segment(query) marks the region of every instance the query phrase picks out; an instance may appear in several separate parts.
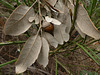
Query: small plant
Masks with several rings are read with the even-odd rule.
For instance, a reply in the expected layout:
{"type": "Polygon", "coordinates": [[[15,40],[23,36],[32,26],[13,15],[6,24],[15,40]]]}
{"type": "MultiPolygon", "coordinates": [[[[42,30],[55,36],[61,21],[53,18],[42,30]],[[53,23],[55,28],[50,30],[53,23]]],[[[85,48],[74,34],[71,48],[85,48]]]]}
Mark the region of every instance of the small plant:
{"type": "MultiPolygon", "coordinates": [[[[4,32],[6,35],[17,36],[23,33],[27,32],[28,29],[32,26],[36,29],[35,35],[29,37],[29,38],[26,42],[17,60],[16,65],[16,73],[18,73],[18,74],[23,72],[26,71],[27,67],[31,66],[37,60],[38,63],[44,67],[46,67],[48,63],[49,49],[50,46],[54,46],[56,49],[58,46],[58,44],[62,45],[65,43],[63,42],[68,42],[68,41],[77,45],[89,56],[99,65],[100,65],[100,63],[96,60],[94,58],[86,49],[86,47],[95,57],[100,58],[95,54],[93,53],[91,49],[88,48],[84,45],[81,45],[77,43],[74,41],[69,41],[69,40],[72,36],[73,30],[75,29],[78,31],[82,38],[86,38],[87,35],[97,40],[100,39],[100,33],[91,20],[86,10],[83,6],[83,5],[79,3],[79,0],[76,0],[76,4],[73,3],[73,1],[69,0],[66,2],[63,0],[42,0],[37,0],[31,5],[29,1],[27,5],[27,2],[24,3],[26,4],[22,4],[18,2],[17,1],[17,5],[19,5],[12,13],[6,22],[5,26],[4,27],[4,32]]],[[[93,10],[91,8],[91,12],[90,15],[91,15],[93,10]]],[[[11,5],[10,7],[12,8],[11,5]]],[[[70,73],[69,70],[68,72],[70,73]]]]}

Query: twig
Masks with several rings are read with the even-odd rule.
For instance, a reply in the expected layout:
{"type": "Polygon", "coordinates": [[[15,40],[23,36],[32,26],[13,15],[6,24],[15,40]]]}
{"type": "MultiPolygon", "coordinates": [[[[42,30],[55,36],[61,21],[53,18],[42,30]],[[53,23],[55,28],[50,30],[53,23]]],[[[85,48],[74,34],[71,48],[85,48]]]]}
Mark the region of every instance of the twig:
{"type": "Polygon", "coordinates": [[[41,35],[42,33],[41,26],[42,28],[41,20],[42,14],[41,13],[40,4],[40,0],[38,0],[38,5],[39,15],[39,19],[40,27],[39,27],[41,31],[41,35]]]}

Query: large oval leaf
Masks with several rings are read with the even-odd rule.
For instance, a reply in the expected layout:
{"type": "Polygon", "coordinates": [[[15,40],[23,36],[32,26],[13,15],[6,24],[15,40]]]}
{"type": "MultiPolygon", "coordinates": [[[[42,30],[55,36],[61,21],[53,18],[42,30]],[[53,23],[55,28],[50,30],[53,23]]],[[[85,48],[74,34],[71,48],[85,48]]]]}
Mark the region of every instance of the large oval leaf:
{"type": "Polygon", "coordinates": [[[7,35],[14,35],[12,36],[21,35],[19,34],[23,33],[29,29],[32,24],[33,23],[29,21],[29,18],[33,16],[33,18],[35,14],[33,8],[31,7],[29,7],[25,5],[21,5],[15,9],[8,19],[5,25],[4,29],[4,33],[7,35]]]}
{"type": "Polygon", "coordinates": [[[59,13],[59,16],[58,14],[57,18],[61,23],[61,25],[59,26],[54,26],[54,36],[58,42],[59,44],[63,44],[64,40],[66,43],[69,39],[69,34],[71,27],[71,20],[70,15],[68,10],[69,10],[64,4],[62,1],[63,0],[59,0],[55,6],[56,8],[64,12],[65,13],[59,13]]]}
{"type": "Polygon", "coordinates": [[[41,51],[37,60],[39,64],[43,65],[43,67],[46,67],[48,63],[49,50],[49,45],[47,41],[44,37],[40,38],[43,40],[41,40],[42,42],[42,46],[41,51]]]}
{"type": "Polygon", "coordinates": [[[66,26],[63,24],[62,24],[59,26],[54,25],[54,36],[56,40],[57,40],[59,44],[63,44],[64,40],[66,43],[69,39],[69,34],[65,32],[66,26]]]}
{"type": "MultiPolygon", "coordinates": [[[[100,33],[95,26],[89,17],[87,12],[83,6],[84,5],[79,4],[79,6],[77,12],[77,17],[76,22],[77,26],[82,32],[83,33],[95,39],[100,39],[100,33]]],[[[70,3],[68,3],[69,8],[71,9],[73,14],[74,14],[74,6],[71,2],[72,1],[68,0],[70,1],[70,3]]]]}
{"type": "Polygon", "coordinates": [[[64,12],[65,13],[59,13],[58,17],[57,18],[61,23],[61,25],[59,26],[54,26],[54,36],[58,42],[59,44],[63,44],[64,40],[66,43],[69,39],[69,34],[71,27],[71,20],[68,9],[63,3],[61,0],[59,0],[55,6],[55,7],[64,12]]]}
{"type": "Polygon", "coordinates": [[[78,9],[76,22],[81,31],[87,35],[93,37],[95,39],[100,39],[100,33],[95,26],[89,17],[88,14],[85,9],[82,5],[79,5],[78,9]]]}
{"type": "Polygon", "coordinates": [[[50,34],[46,32],[42,32],[44,33],[42,34],[44,38],[46,38],[50,45],[55,47],[55,49],[58,45],[58,43],[56,39],[50,34]]]}
{"type": "Polygon", "coordinates": [[[16,64],[16,73],[21,73],[25,71],[26,71],[27,67],[31,66],[36,60],[37,59],[41,49],[41,40],[40,36],[35,35],[35,36],[30,37],[25,44],[22,50],[20,55],[16,64]]]}

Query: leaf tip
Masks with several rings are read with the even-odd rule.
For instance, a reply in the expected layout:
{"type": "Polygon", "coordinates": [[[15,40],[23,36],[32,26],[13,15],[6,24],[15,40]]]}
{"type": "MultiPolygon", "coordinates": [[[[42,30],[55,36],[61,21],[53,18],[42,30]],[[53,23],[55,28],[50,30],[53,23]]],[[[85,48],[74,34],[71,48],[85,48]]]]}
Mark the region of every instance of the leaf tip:
{"type": "Polygon", "coordinates": [[[18,74],[22,73],[26,71],[26,68],[19,66],[21,65],[16,65],[15,72],[16,70],[16,74],[18,74]]]}

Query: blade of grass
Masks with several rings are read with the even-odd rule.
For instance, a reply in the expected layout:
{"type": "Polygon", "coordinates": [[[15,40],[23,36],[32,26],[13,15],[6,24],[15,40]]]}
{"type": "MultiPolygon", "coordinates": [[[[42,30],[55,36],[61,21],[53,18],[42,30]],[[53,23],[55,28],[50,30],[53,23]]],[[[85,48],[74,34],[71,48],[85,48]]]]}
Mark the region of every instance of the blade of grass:
{"type": "Polygon", "coordinates": [[[13,10],[16,8],[14,6],[7,2],[3,0],[0,0],[0,3],[4,5],[6,7],[10,9],[14,9],[13,10]]]}
{"type": "MultiPolygon", "coordinates": [[[[100,41],[100,39],[98,40],[94,40],[86,44],[86,46],[87,46],[97,41],[100,41]]],[[[69,40],[69,44],[64,46],[65,47],[67,47],[74,44],[72,41],[69,40]]],[[[73,48],[69,51],[73,52],[75,50],[80,48],[78,45],[77,48],[73,48]]],[[[83,39],[80,39],[73,42],[78,42],[79,41],[83,39]]],[[[66,51],[66,50],[65,49],[65,51],[66,51]]],[[[63,52],[64,52],[64,51],[63,50],[63,52]]]]}
{"type": "Polygon", "coordinates": [[[50,51],[49,54],[52,55],[59,51],[64,45],[61,45],[57,47],[54,51],[50,51]]]}
{"type": "Polygon", "coordinates": [[[9,67],[9,75],[11,75],[11,67],[9,67]]]}
{"type": "Polygon", "coordinates": [[[22,44],[26,42],[24,41],[14,41],[12,42],[6,42],[0,43],[0,46],[9,45],[18,44],[22,44]]]}
{"type": "Polygon", "coordinates": [[[74,10],[74,14],[73,25],[75,24],[75,21],[77,17],[77,13],[78,5],[79,0],[76,0],[76,4],[74,10]]]}
{"type": "Polygon", "coordinates": [[[76,4],[74,8],[74,15],[73,19],[72,26],[70,33],[70,35],[71,35],[75,27],[74,28],[75,21],[77,17],[77,12],[78,4],[79,0],[76,0],[76,4]]]}
{"type": "Polygon", "coordinates": [[[63,67],[68,74],[69,72],[69,75],[73,75],[64,65],[57,60],[55,59],[57,63],[63,67]]]}
{"type": "Polygon", "coordinates": [[[97,65],[100,65],[100,63],[88,52],[83,46],[79,44],[74,41],[73,42],[73,43],[79,46],[90,58],[95,61],[96,64],[97,62],[97,65]]]}
{"type": "Polygon", "coordinates": [[[30,35],[28,31],[25,32],[25,33],[27,37],[30,37],[30,35]]]}
{"type": "Polygon", "coordinates": [[[98,0],[93,0],[93,9],[96,7],[97,1],[98,0]]]}
{"type": "Polygon", "coordinates": [[[1,75],[1,68],[0,70],[0,75],[1,75]]]}
{"type": "Polygon", "coordinates": [[[56,66],[55,71],[55,75],[57,75],[57,66],[58,68],[57,60],[57,56],[55,54],[55,58],[56,66]]]}
{"type": "Polygon", "coordinates": [[[86,44],[87,45],[89,45],[97,41],[100,41],[100,39],[98,40],[94,40],[86,44]]]}
{"type": "Polygon", "coordinates": [[[27,2],[25,1],[27,0],[24,0],[24,3],[28,6],[27,2]]]}
{"type": "Polygon", "coordinates": [[[16,62],[17,59],[13,59],[15,60],[12,60],[8,62],[1,64],[0,63],[0,68],[6,65],[16,62]]]}
{"type": "Polygon", "coordinates": [[[91,5],[89,15],[91,19],[91,16],[93,12],[94,7],[95,8],[97,1],[98,0],[91,0],[91,5]]]}
{"type": "MultiPolygon", "coordinates": [[[[82,75],[81,71],[80,73],[79,71],[79,75],[82,75]]],[[[78,73],[76,74],[78,75],[78,73]]]]}
{"type": "Polygon", "coordinates": [[[17,0],[16,1],[18,7],[20,4],[21,3],[17,0]]]}
{"type": "Polygon", "coordinates": [[[82,45],[89,50],[99,61],[100,63],[100,57],[97,56],[95,52],[94,52],[89,48],[85,45],[82,45]]]}
{"type": "Polygon", "coordinates": [[[30,1],[31,0],[28,0],[28,5],[31,6],[30,1]]]}
{"type": "Polygon", "coordinates": [[[82,44],[84,44],[86,42],[87,36],[86,34],[85,37],[83,40],[82,44]]]}

